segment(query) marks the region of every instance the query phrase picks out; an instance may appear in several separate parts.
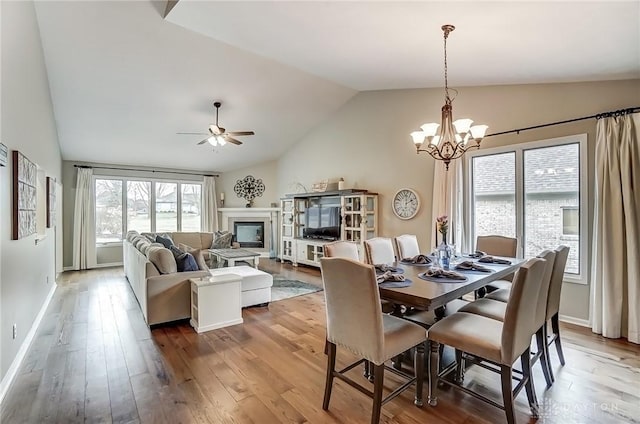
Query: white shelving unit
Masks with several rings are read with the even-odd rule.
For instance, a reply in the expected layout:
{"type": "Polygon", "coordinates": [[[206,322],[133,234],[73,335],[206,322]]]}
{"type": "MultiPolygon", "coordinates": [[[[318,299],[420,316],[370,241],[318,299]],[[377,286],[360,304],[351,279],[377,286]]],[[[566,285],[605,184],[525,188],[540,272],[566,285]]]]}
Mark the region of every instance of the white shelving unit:
{"type": "Polygon", "coordinates": [[[281,199],[281,211],[282,219],[280,245],[280,260],[289,261],[296,267],[298,263],[320,267],[320,260],[324,255],[324,245],[332,241],[304,238],[305,214],[311,199],[323,197],[334,197],[339,201],[341,221],[340,228],[340,240],[358,242],[362,254],[362,241],[378,236],[378,195],[364,190],[343,190],[341,191],[293,194],[281,199]]]}

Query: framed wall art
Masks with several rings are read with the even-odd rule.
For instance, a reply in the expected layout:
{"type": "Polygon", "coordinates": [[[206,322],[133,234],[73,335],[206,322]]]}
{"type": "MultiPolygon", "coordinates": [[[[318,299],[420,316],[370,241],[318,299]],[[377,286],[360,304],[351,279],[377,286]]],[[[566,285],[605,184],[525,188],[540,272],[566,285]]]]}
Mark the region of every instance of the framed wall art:
{"type": "Polygon", "coordinates": [[[47,213],[46,218],[46,227],[49,228],[55,227],[56,213],[56,182],[55,178],[51,177],[46,177],[46,209],[47,213]]]}
{"type": "Polygon", "coordinates": [[[36,178],[37,180],[37,169],[36,165],[20,152],[13,150],[13,230],[12,234],[14,241],[36,233],[37,229],[36,215],[37,201],[36,178]]]}

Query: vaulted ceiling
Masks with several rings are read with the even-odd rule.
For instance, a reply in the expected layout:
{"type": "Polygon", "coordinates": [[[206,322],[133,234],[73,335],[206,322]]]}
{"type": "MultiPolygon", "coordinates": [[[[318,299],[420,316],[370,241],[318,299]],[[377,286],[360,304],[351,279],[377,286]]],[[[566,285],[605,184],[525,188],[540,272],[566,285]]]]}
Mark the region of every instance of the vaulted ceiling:
{"type": "Polygon", "coordinates": [[[404,88],[439,87],[443,85],[441,24],[450,23],[457,27],[448,40],[450,86],[560,82],[640,78],[640,3],[636,1],[616,2],[338,2],[284,2],[190,1],[180,0],[165,17],[166,2],[135,1],[131,2],[36,2],[36,8],[63,159],[187,169],[226,171],[273,159],[330,116],[359,91],[404,88]],[[179,132],[202,132],[214,121],[213,101],[221,100],[220,124],[230,130],[254,130],[257,135],[242,138],[243,146],[228,145],[214,149],[207,145],[195,146],[204,137],[175,134],[179,132]]]}

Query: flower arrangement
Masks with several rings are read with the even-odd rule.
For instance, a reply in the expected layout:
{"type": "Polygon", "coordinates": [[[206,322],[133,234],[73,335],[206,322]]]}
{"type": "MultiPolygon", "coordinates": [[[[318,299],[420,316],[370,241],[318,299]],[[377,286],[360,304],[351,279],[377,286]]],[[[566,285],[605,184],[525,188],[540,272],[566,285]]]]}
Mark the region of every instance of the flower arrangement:
{"type": "Polygon", "coordinates": [[[447,214],[442,216],[438,217],[436,221],[437,223],[437,230],[442,234],[443,234],[445,240],[446,240],[446,236],[448,232],[448,218],[447,214]]]}

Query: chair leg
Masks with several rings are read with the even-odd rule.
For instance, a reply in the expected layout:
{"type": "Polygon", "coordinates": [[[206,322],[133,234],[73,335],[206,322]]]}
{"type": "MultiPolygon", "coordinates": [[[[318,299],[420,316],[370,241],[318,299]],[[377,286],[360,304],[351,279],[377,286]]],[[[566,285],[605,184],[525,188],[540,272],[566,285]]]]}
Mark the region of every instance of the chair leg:
{"type": "Polygon", "coordinates": [[[547,358],[548,364],[548,369],[549,373],[552,383],[556,381],[555,380],[551,363],[551,359],[549,351],[548,334],[548,324],[546,321],[542,328],[543,332],[543,336],[545,352],[547,358]]]}
{"type": "Polygon", "coordinates": [[[324,352],[325,355],[327,355],[329,350],[329,346],[328,348],[329,343],[328,340],[325,339],[324,352]]]}
{"type": "Polygon", "coordinates": [[[561,343],[559,325],[559,320],[558,313],[557,313],[551,317],[552,329],[553,333],[556,335],[555,342],[556,349],[558,354],[561,365],[565,366],[565,361],[561,343]]]}
{"type": "Polygon", "coordinates": [[[373,408],[371,422],[373,424],[378,424],[380,419],[382,403],[383,386],[384,374],[384,364],[376,365],[372,364],[374,371],[374,381],[373,404],[373,408]]]}
{"type": "Polygon", "coordinates": [[[368,380],[372,382],[373,380],[373,376],[371,370],[371,362],[366,360],[365,360],[363,364],[363,376],[368,380]]]}
{"type": "Polygon", "coordinates": [[[433,341],[428,342],[430,354],[429,359],[429,393],[428,402],[430,406],[437,406],[437,389],[439,369],[439,359],[440,343],[433,341]]]}
{"type": "Polygon", "coordinates": [[[458,384],[462,384],[464,380],[464,375],[465,367],[463,353],[460,349],[455,349],[456,370],[455,375],[455,380],[458,384]]]}
{"type": "Polygon", "coordinates": [[[505,412],[508,424],[514,424],[516,423],[514,407],[513,403],[514,403],[512,388],[512,370],[511,366],[501,365],[501,377],[503,400],[505,412]]]}
{"type": "Polygon", "coordinates": [[[424,357],[425,349],[424,342],[416,345],[416,352],[414,356],[414,366],[416,382],[416,390],[414,404],[419,407],[423,407],[423,392],[424,370],[424,357]]]}
{"type": "Polygon", "coordinates": [[[540,362],[547,386],[547,387],[551,387],[553,380],[551,376],[550,367],[547,353],[546,336],[545,338],[544,326],[542,326],[536,333],[537,348],[540,356],[540,362]]]}
{"type": "Polygon", "coordinates": [[[336,357],[336,344],[328,342],[328,350],[327,369],[325,387],[324,397],[323,404],[323,410],[328,410],[332,389],[332,385],[334,376],[336,357]]]}
{"type": "Polygon", "coordinates": [[[528,347],[521,356],[521,362],[523,377],[526,380],[525,387],[528,401],[533,417],[537,418],[539,414],[539,408],[535,391],[533,379],[531,373],[530,350],[528,347]]]}

